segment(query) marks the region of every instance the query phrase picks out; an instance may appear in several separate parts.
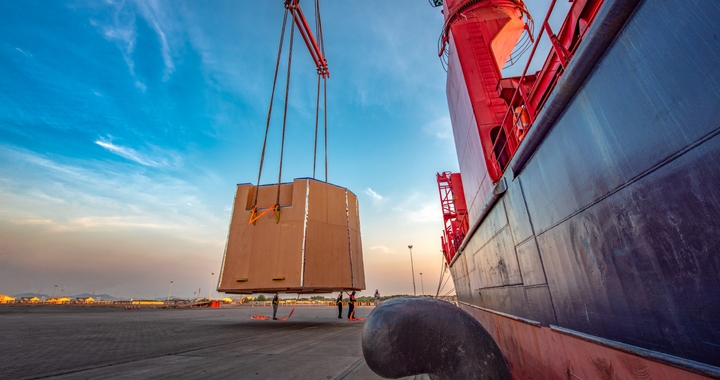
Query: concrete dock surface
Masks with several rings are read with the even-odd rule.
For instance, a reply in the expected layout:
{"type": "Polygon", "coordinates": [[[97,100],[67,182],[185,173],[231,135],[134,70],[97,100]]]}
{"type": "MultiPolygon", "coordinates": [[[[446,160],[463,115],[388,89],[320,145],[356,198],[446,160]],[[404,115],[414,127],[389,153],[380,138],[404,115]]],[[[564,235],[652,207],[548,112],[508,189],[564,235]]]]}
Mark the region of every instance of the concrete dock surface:
{"type": "MultiPolygon", "coordinates": [[[[57,305],[29,306],[0,306],[0,379],[155,379],[159,378],[266,379],[335,379],[352,380],[381,379],[367,367],[362,356],[361,341],[363,322],[337,318],[337,308],[325,306],[298,306],[288,321],[252,320],[251,315],[271,315],[271,307],[230,306],[217,309],[156,309],[126,310],[114,307],[57,305]]],[[[357,307],[356,316],[365,319],[373,307],[357,307]]],[[[282,306],[277,317],[286,317],[292,307],[282,306]]],[[[423,375],[414,378],[429,378],[423,375]]]]}

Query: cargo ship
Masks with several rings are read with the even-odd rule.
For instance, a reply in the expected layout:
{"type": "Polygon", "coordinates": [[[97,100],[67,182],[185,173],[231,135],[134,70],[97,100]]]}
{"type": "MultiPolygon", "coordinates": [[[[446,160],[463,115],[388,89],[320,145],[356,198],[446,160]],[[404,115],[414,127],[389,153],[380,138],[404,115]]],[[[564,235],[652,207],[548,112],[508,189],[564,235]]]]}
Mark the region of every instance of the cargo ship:
{"type": "Polygon", "coordinates": [[[445,226],[441,243],[461,308],[478,320],[498,344],[515,379],[649,379],[720,378],[720,82],[720,2],[703,0],[572,0],[562,26],[552,29],[548,20],[556,4],[553,0],[543,20],[533,19],[522,0],[431,0],[444,14],[439,50],[447,69],[447,95],[460,172],[437,174],[445,226]],[[529,57],[520,77],[502,77],[503,68],[522,54],[529,57]],[[531,62],[543,38],[551,47],[540,70],[529,73],[531,62]]]}

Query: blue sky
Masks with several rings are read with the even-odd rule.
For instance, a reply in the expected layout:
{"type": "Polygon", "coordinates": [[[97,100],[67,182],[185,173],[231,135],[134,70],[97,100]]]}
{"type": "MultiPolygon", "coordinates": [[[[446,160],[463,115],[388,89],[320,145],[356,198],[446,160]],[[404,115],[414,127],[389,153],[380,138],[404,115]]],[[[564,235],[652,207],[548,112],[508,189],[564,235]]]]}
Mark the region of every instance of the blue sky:
{"type": "MultiPolygon", "coordinates": [[[[236,183],[255,182],[283,13],[282,1],[106,1],[0,1],[0,293],[11,294],[63,286],[71,293],[92,292],[131,297],[155,297],[167,295],[169,281],[174,281],[173,295],[189,296],[201,286],[205,295],[212,282],[211,273],[219,273],[236,183]]],[[[442,223],[434,173],[457,168],[445,94],[445,73],[437,57],[437,40],[443,21],[441,13],[424,1],[356,2],[339,0],[322,2],[324,34],[331,76],[328,82],[329,180],[359,195],[368,295],[378,287],[382,294],[412,293],[408,244],[414,244],[415,273],[423,272],[424,290],[436,289],[441,264],[439,239],[442,223]]],[[[311,176],[316,73],[302,41],[296,40],[293,62],[283,180],[311,176]]],[[[276,181],[281,113],[274,113],[263,182],[276,181]]],[[[303,8],[312,22],[312,1],[304,1],[303,8]]]]}

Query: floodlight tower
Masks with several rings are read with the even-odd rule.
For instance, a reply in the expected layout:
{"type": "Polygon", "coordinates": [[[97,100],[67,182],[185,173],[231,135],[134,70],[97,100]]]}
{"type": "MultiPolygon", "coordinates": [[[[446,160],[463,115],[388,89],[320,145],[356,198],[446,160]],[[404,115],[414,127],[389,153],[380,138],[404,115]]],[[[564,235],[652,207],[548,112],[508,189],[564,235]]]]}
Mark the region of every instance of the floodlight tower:
{"type": "Polygon", "coordinates": [[[416,297],[416,289],[414,273],[414,269],[412,255],[412,251],[413,245],[408,245],[409,251],[410,249],[411,267],[413,283],[413,288],[414,294],[416,297]]]}
{"type": "Polygon", "coordinates": [[[211,291],[212,291],[212,287],[214,280],[214,273],[211,273],[211,281],[210,288],[208,294],[208,301],[210,301],[211,291]]]}
{"type": "Polygon", "coordinates": [[[168,295],[167,300],[168,303],[171,295],[171,294],[173,283],[173,281],[170,281],[170,286],[168,295]]]}

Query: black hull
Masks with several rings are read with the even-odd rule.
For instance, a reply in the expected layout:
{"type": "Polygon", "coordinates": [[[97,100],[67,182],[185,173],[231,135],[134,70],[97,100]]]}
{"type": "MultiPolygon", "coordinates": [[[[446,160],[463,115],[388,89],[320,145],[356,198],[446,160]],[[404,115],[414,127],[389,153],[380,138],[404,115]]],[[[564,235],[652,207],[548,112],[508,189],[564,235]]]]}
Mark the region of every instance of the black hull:
{"type": "MultiPolygon", "coordinates": [[[[532,128],[524,143],[537,142],[522,147],[486,205],[490,206],[450,267],[460,301],[473,305],[618,342],[715,366],[720,364],[720,1],[646,0],[641,2],[605,53],[582,51],[574,59],[537,122],[555,111],[558,115],[547,128],[532,128]],[[587,76],[572,77],[573,65],[588,64],[583,55],[600,58],[587,76]],[[560,100],[572,86],[577,86],[566,105],[560,100]]],[[[603,23],[611,22],[612,13],[605,12],[603,23]]],[[[608,8],[621,1],[606,1],[608,8]]]]}

